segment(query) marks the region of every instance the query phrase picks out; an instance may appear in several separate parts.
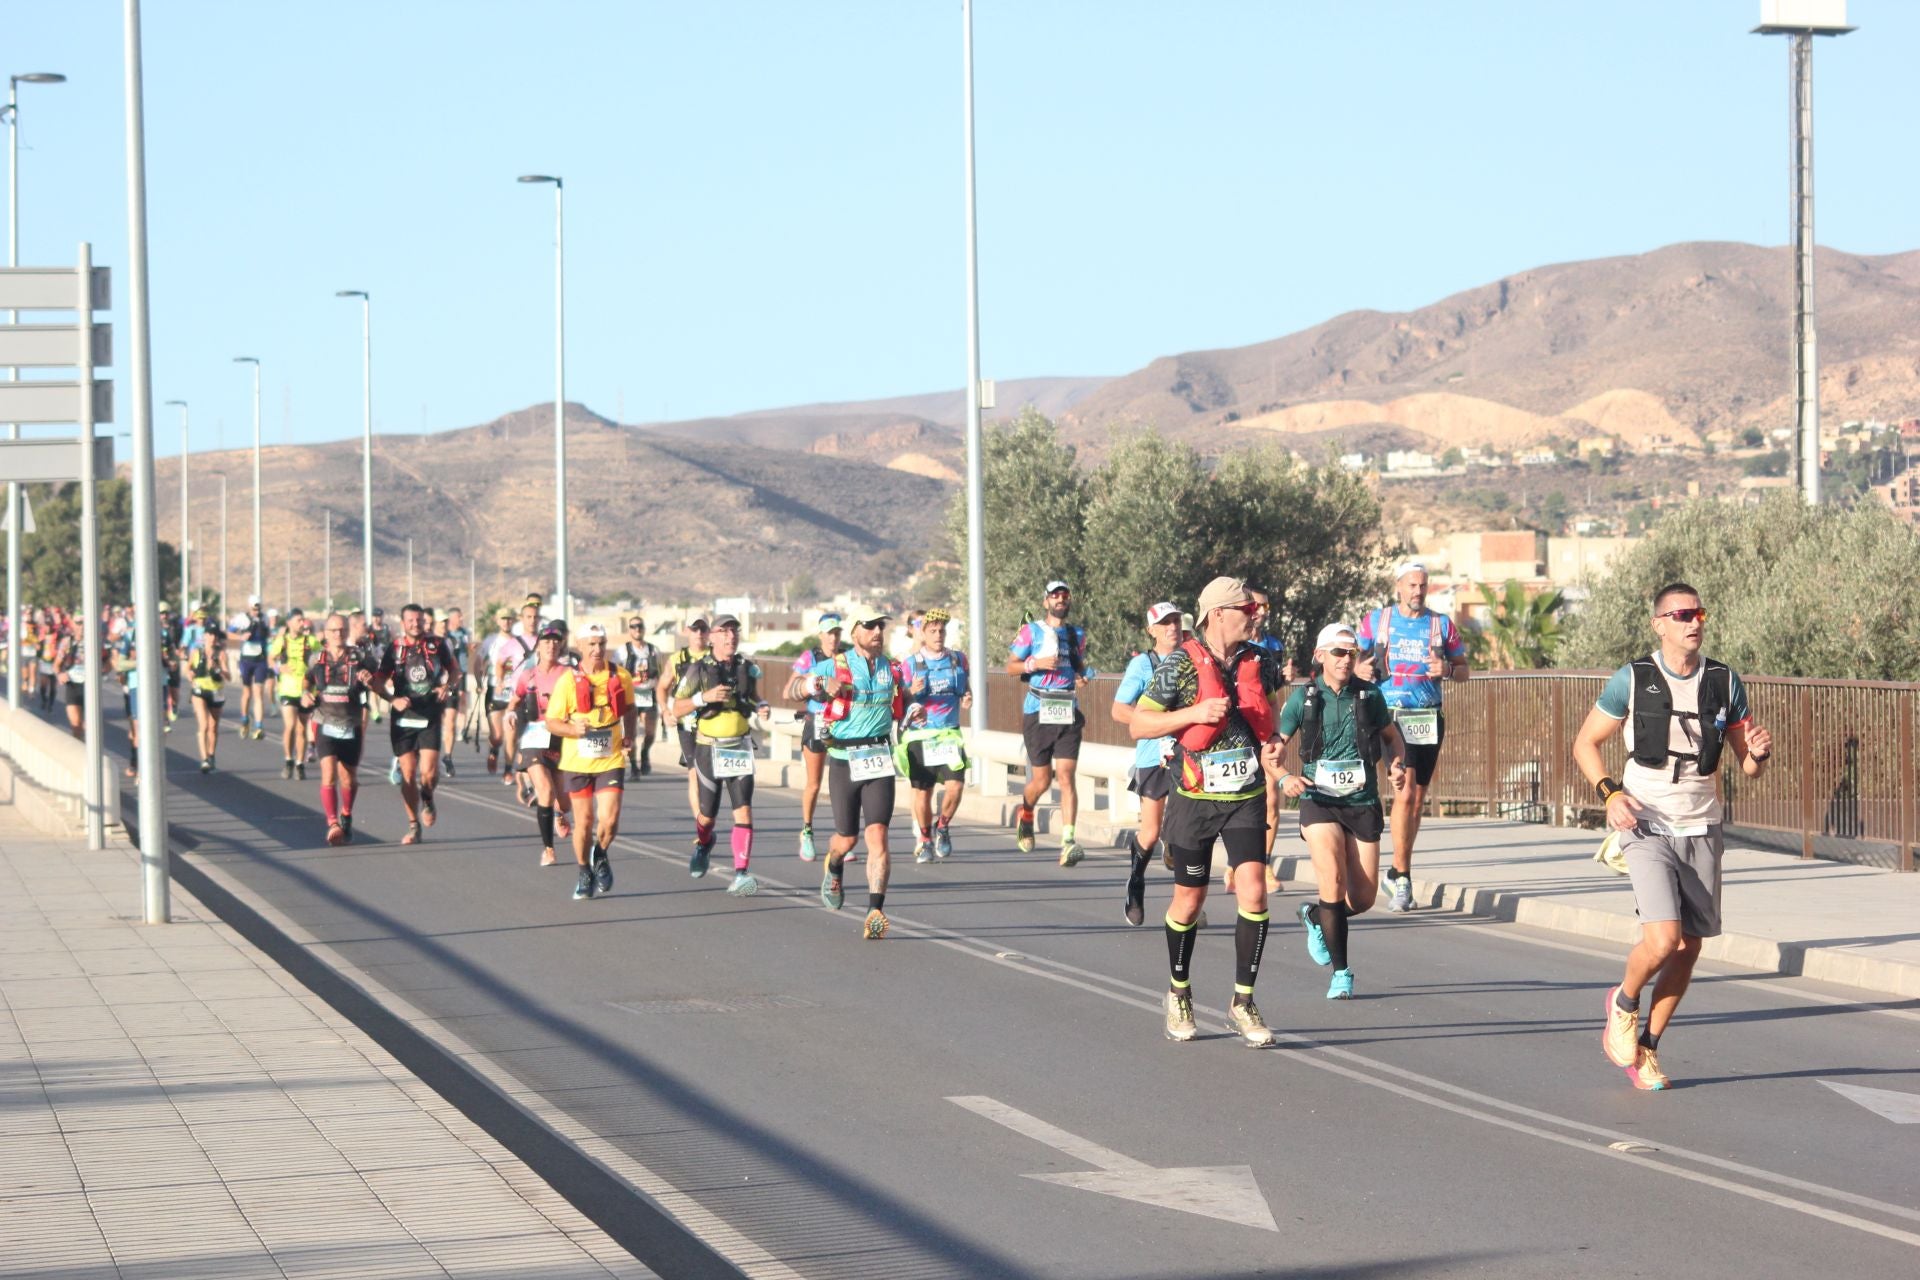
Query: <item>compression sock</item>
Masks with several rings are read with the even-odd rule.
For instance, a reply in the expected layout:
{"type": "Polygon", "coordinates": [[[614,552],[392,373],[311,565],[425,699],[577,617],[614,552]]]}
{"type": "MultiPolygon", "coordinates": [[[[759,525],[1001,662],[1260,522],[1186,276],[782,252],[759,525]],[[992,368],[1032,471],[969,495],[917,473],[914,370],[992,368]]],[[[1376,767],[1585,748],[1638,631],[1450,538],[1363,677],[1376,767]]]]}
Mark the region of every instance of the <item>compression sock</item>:
{"type": "Polygon", "coordinates": [[[1330,958],[1330,967],[1337,972],[1348,968],[1347,946],[1348,942],[1348,910],[1345,902],[1328,902],[1323,900],[1316,903],[1313,919],[1320,925],[1330,958]]]}
{"type": "Polygon", "coordinates": [[[336,824],[338,816],[337,791],[335,786],[323,784],[319,789],[320,798],[324,816],[330,825],[336,824]]]}
{"type": "Polygon", "coordinates": [[[730,831],[730,841],[734,868],[738,874],[745,872],[749,866],[753,840],[753,827],[749,824],[736,824],[730,831]]]}
{"type": "Polygon", "coordinates": [[[138,768],[138,747],[133,745],[130,749],[129,767],[137,772],[138,768]]]}
{"type": "Polygon", "coordinates": [[[1137,879],[1143,876],[1151,856],[1148,850],[1143,849],[1135,837],[1129,840],[1130,866],[1130,874],[1132,878],[1137,879]]]}
{"type": "Polygon", "coordinates": [[[606,849],[596,840],[590,842],[587,865],[595,868],[606,861],[606,849]]]}
{"type": "Polygon", "coordinates": [[[715,841],[715,827],[714,823],[704,818],[696,819],[696,843],[702,847],[710,847],[715,841]]]}
{"type": "Polygon", "coordinates": [[[931,839],[931,835],[930,831],[927,827],[916,824],[917,841],[924,843],[931,839]]]}
{"type": "Polygon", "coordinates": [[[1063,825],[1062,832],[1062,843],[1065,844],[1073,843],[1075,835],[1075,826],[1071,824],[1063,825]]]}
{"type": "Polygon", "coordinates": [[[1648,1031],[1642,1030],[1637,1043],[1652,1051],[1657,1051],[1659,1041],[1661,1037],[1648,1031]]]}
{"type": "Polygon", "coordinates": [[[550,805],[535,806],[536,821],[542,842],[543,848],[553,848],[555,835],[555,808],[550,805]]]}
{"type": "Polygon", "coordinates": [[[869,897],[869,911],[882,911],[886,894],[882,891],[880,892],[870,892],[869,897]]]}
{"type": "Polygon", "coordinates": [[[1197,922],[1179,923],[1170,914],[1164,919],[1172,982],[1175,987],[1184,988],[1190,984],[1190,963],[1198,933],[1197,922]]]}
{"type": "Polygon", "coordinates": [[[1266,911],[1251,914],[1242,909],[1237,914],[1235,942],[1235,987],[1236,999],[1251,996],[1270,923],[1270,913],[1266,911]]]}
{"type": "Polygon", "coordinates": [[[1640,1000],[1636,997],[1630,999],[1625,993],[1623,988],[1616,989],[1614,1000],[1615,1006],[1622,1011],[1633,1013],[1638,1013],[1640,1000]]]}
{"type": "Polygon", "coordinates": [[[357,792],[357,782],[337,784],[337,792],[339,799],[339,815],[344,819],[351,820],[353,802],[357,792]]]}

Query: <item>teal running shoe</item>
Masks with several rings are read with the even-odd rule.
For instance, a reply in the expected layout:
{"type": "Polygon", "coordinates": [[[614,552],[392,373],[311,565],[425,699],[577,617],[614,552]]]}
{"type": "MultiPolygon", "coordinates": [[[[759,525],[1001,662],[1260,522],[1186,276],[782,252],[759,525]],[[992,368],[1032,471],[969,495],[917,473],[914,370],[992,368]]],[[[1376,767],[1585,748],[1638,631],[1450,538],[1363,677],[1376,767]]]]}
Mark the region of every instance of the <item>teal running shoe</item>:
{"type": "Polygon", "coordinates": [[[1306,945],[1310,957],[1317,965],[1326,966],[1331,964],[1331,958],[1322,927],[1313,918],[1313,903],[1304,902],[1299,905],[1297,914],[1306,931],[1306,945]]]}

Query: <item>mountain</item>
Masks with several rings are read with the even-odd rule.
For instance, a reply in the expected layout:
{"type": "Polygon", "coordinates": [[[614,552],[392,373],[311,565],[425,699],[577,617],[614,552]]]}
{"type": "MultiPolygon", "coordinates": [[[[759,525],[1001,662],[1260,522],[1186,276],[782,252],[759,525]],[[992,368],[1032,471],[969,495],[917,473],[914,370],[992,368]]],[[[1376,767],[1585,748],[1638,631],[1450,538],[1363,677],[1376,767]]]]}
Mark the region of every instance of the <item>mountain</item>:
{"type": "MultiPolygon", "coordinates": [[[[1791,250],[1730,243],[1688,243],[1638,255],[1547,266],[1519,273],[1410,312],[1353,311],[1292,335],[1250,346],[1166,357],[1084,394],[1061,418],[1069,436],[1097,446],[1113,423],[1150,422],[1215,454],[1272,434],[1315,439],[1389,425],[1439,446],[1478,444],[1506,448],[1550,435],[1616,434],[1632,445],[1660,436],[1693,444],[1714,430],[1784,424],[1790,412],[1788,356],[1792,287],[1791,250]]],[[[1920,409],[1920,252],[1869,258],[1823,249],[1815,256],[1823,412],[1837,418],[1910,416],[1920,409]]]]}

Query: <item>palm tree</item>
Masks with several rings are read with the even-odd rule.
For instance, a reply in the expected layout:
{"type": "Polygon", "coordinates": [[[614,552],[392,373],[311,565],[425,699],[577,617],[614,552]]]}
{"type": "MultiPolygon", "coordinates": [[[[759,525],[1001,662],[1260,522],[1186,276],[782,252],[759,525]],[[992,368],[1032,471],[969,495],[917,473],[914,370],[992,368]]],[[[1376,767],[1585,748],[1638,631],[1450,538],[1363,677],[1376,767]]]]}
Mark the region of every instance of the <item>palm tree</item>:
{"type": "Polygon", "coordinates": [[[1508,579],[1498,595],[1484,583],[1479,589],[1489,611],[1484,631],[1490,643],[1490,664],[1503,669],[1538,669],[1550,666],[1563,634],[1558,615],[1565,602],[1560,589],[1550,589],[1529,598],[1523,585],[1518,579],[1508,579]]]}

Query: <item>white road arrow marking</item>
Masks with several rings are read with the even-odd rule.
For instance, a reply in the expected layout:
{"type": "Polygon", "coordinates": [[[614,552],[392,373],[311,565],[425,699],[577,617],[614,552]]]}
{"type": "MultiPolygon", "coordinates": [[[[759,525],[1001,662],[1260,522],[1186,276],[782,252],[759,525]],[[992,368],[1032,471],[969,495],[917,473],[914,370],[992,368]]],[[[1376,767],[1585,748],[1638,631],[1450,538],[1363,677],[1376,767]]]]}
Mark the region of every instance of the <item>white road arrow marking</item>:
{"type": "Polygon", "coordinates": [[[986,1096],[952,1096],[946,1100],[1096,1168],[1099,1172],[1022,1175],[1034,1179],[1276,1232],[1278,1227],[1249,1166],[1157,1168],[1082,1138],[986,1096]]]}
{"type": "Polygon", "coordinates": [[[1890,1091],[1822,1080],[1822,1084],[1833,1091],[1897,1124],[1920,1124],[1920,1094],[1890,1091]]]}

